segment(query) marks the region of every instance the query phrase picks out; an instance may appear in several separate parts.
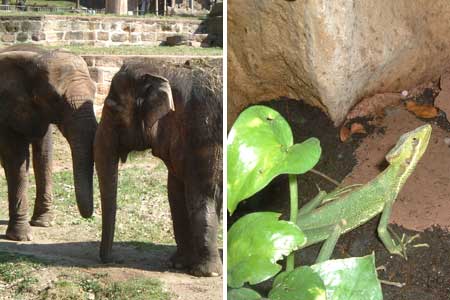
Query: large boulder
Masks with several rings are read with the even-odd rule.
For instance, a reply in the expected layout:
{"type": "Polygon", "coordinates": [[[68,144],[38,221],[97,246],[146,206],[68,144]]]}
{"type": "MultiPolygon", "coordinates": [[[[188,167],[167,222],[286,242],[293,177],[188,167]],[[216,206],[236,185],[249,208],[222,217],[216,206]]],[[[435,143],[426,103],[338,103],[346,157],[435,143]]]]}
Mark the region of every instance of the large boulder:
{"type": "Polygon", "coordinates": [[[450,64],[450,7],[447,0],[379,0],[375,1],[345,0],[290,1],[250,0],[245,1],[229,0],[228,6],[228,120],[231,125],[238,113],[249,104],[282,96],[300,99],[322,108],[332,118],[336,125],[342,122],[350,108],[363,97],[382,92],[393,92],[411,88],[421,82],[436,79],[450,64]]]}

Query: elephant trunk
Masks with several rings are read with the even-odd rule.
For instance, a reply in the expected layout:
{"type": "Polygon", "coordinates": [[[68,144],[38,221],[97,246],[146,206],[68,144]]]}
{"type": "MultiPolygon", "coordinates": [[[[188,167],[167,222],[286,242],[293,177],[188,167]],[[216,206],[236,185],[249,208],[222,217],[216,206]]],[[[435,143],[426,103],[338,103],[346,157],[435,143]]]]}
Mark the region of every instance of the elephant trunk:
{"type": "Polygon", "coordinates": [[[104,110],[100,124],[96,134],[94,148],[95,164],[99,183],[101,200],[102,216],[102,237],[100,249],[100,257],[103,263],[110,262],[115,228],[117,189],[119,152],[118,151],[118,140],[117,133],[110,125],[111,123],[109,117],[108,112],[104,110]]]}
{"type": "Polygon", "coordinates": [[[72,155],[74,182],[77,205],[81,215],[86,218],[92,216],[93,212],[93,167],[94,163],[93,154],[93,146],[97,124],[93,110],[93,106],[92,102],[85,102],[82,106],[77,109],[70,124],[67,129],[67,138],[69,142],[72,155]]]}

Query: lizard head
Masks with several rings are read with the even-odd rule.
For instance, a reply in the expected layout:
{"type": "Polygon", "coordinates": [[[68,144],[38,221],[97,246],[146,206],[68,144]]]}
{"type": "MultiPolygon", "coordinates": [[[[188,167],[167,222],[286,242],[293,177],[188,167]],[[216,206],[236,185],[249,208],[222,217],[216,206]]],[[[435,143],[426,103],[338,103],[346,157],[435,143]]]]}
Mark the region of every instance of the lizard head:
{"type": "Polygon", "coordinates": [[[427,124],[417,128],[414,130],[404,134],[400,137],[396,145],[390,150],[386,156],[386,160],[391,164],[398,162],[404,163],[410,166],[414,167],[421,158],[427,148],[428,144],[431,134],[432,129],[431,125],[427,124]]]}

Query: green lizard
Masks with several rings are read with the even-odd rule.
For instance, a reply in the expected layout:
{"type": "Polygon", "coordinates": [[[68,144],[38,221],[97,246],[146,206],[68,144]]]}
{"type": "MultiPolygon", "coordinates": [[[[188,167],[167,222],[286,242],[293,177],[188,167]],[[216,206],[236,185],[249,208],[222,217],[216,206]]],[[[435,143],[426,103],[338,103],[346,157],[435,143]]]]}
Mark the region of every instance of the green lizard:
{"type": "Polygon", "coordinates": [[[391,254],[397,254],[402,256],[406,259],[406,247],[416,236],[405,240],[404,234],[401,240],[393,233],[398,241],[394,241],[387,227],[395,199],[406,181],[413,171],[427,148],[432,129],[430,125],[424,125],[401,136],[394,148],[385,156],[390,165],[374,179],[365,185],[353,186],[337,190],[327,195],[323,190],[318,195],[299,210],[297,225],[301,228],[307,238],[307,243],[302,248],[325,240],[316,262],[328,260],[340,235],[352,230],[365,223],[380,213],[382,213],[377,230],[379,236],[384,245],[391,254]]]}

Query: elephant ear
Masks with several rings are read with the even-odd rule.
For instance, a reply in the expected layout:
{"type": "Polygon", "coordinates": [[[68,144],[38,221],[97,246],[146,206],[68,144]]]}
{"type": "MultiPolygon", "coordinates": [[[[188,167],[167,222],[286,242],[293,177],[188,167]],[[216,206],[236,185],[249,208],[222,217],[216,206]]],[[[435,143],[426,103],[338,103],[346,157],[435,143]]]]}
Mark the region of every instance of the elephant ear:
{"type": "Polygon", "coordinates": [[[162,118],[170,112],[175,110],[171,87],[169,81],[165,78],[160,76],[149,74],[144,74],[140,79],[138,95],[136,102],[137,110],[142,112],[142,117],[147,128],[151,128],[158,120],[162,118]]]}
{"type": "Polygon", "coordinates": [[[39,63],[46,67],[48,71],[50,84],[59,96],[65,96],[69,103],[77,108],[85,102],[73,103],[72,100],[83,99],[89,99],[93,101],[95,97],[96,88],[94,83],[90,77],[88,68],[86,62],[80,57],[69,52],[58,50],[47,52],[39,57],[39,63]]]}
{"type": "Polygon", "coordinates": [[[10,52],[6,52],[0,53],[0,70],[4,70],[7,72],[13,68],[17,69],[22,71],[29,76],[29,79],[33,79],[39,72],[39,66],[36,61],[37,53],[26,51],[12,51],[10,52]]]}

